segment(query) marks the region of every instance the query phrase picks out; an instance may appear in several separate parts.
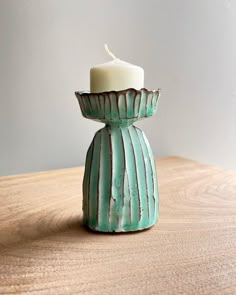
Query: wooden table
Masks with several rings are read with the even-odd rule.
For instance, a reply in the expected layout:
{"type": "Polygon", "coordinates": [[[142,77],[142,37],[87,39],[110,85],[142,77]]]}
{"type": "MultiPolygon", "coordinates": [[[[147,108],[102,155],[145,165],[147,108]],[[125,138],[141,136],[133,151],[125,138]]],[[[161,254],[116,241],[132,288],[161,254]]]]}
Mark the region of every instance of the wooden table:
{"type": "Polygon", "coordinates": [[[236,294],[236,173],[205,165],[177,157],[157,159],[157,164],[160,198],[160,219],[158,224],[149,230],[131,234],[100,234],[87,231],[81,224],[81,204],[82,200],[81,187],[84,168],[77,168],[0,178],[0,294],[146,294],[236,294]]]}

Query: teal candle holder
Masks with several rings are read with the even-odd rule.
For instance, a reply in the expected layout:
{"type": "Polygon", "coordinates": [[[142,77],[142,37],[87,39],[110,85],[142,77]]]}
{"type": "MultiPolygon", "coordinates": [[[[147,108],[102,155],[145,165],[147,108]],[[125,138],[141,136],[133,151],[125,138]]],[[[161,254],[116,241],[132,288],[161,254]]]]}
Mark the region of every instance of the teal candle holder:
{"type": "Polygon", "coordinates": [[[146,89],[136,90],[132,88],[120,91],[114,91],[98,93],[75,92],[79,102],[83,117],[105,123],[105,127],[97,131],[88,150],[86,158],[85,171],[83,182],[83,224],[93,230],[103,232],[124,232],[135,231],[145,229],[150,227],[156,223],[158,219],[158,194],[156,168],[153,154],[149,143],[143,131],[133,125],[135,121],[152,116],[156,113],[158,100],[160,95],[160,90],[150,91],[146,89]]]}

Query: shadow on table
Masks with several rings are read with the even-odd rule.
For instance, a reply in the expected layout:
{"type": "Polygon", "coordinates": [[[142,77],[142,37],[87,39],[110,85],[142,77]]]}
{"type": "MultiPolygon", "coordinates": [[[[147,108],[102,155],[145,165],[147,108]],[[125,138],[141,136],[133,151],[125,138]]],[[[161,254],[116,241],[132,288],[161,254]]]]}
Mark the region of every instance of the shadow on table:
{"type": "MultiPolygon", "coordinates": [[[[84,226],[82,222],[82,216],[74,213],[74,215],[69,215],[64,212],[64,214],[57,212],[47,212],[47,214],[41,212],[41,213],[30,215],[24,216],[26,217],[18,220],[12,220],[8,223],[1,224],[0,239],[0,250],[6,248],[13,247],[25,244],[25,243],[43,240],[71,241],[79,243],[85,239],[91,241],[94,239],[98,239],[98,237],[102,239],[105,237],[117,235],[134,235],[139,233],[139,231],[135,232],[123,233],[104,233],[93,231],[84,226]]],[[[148,231],[148,229],[143,231],[148,231]]]]}
{"type": "Polygon", "coordinates": [[[4,221],[4,224],[1,224],[0,239],[0,250],[6,247],[10,247],[21,244],[31,241],[38,240],[48,237],[64,235],[67,232],[74,232],[78,236],[78,240],[87,233],[86,229],[82,226],[82,217],[78,215],[70,216],[48,212],[47,214],[39,214],[29,215],[24,218],[17,220],[4,221]]]}

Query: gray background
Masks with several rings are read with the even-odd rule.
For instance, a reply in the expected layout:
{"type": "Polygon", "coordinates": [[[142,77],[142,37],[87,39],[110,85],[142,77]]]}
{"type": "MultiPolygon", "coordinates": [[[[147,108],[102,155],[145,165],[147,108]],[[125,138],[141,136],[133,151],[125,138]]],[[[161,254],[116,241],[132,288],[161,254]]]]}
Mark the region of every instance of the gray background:
{"type": "Polygon", "coordinates": [[[37,0],[0,0],[0,174],[4,175],[75,166],[84,164],[86,151],[94,132],[103,125],[82,118],[74,91],[89,88],[89,70],[92,65],[109,61],[104,51],[103,44],[108,43],[115,54],[124,60],[143,67],[145,71],[145,85],[148,89],[161,87],[163,91],[157,115],[138,124],[143,128],[152,145],[155,155],[178,155],[230,168],[236,169],[236,1],[218,0],[158,0],[141,1],[133,0],[119,1],[37,0]]]}

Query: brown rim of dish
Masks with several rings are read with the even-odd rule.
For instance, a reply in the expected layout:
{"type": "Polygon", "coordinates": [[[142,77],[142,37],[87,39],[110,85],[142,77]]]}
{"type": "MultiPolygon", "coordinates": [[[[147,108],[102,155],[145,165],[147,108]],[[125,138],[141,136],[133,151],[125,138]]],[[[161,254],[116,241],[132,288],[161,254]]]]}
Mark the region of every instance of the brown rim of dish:
{"type": "Polygon", "coordinates": [[[139,90],[132,88],[127,88],[127,89],[116,91],[114,90],[110,91],[98,92],[80,91],[76,91],[75,94],[78,95],[83,95],[87,96],[92,95],[105,95],[113,93],[116,94],[125,94],[129,91],[135,92],[137,94],[143,92],[141,91],[145,91],[147,93],[160,93],[161,91],[161,89],[160,88],[156,90],[149,90],[145,88],[142,88],[139,90]]]}

